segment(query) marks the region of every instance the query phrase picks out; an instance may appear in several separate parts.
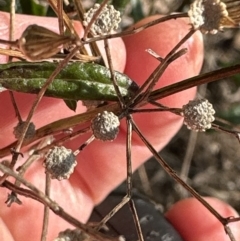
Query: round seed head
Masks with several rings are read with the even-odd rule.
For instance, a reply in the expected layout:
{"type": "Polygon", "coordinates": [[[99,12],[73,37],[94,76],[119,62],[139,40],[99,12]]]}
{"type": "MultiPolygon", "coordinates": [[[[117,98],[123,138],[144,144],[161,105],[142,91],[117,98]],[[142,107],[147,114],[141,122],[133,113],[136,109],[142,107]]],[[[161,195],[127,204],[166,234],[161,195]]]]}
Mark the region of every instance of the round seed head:
{"type": "Polygon", "coordinates": [[[220,29],[221,31],[223,27],[222,23],[224,19],[228,16],[227,5],[219,0],[196,0],[190,5],[190,9],[188,12],[189,17],[194,29],[200,29],[202,33],[207,33],[216,34],[220,29]]]}
{"type": "Polygon", "coordinates": [[[89,236],[86,234],[85,234],[78,229],[75,229],[73,230],[68,229],[64,231],[59,233],[58,237],[53,240],[56,241],[81,241],[88,240],[89,236]]]}
{"type": "Polygon", "coordinates": [[[63,146],[57,147],[59,146],[55,146],[52,150],[51,148],[46,155],[46,158],[43,164],[43,165],[48,173],[50,174],[52,179],[56,179],[60,180],[64,179],[68,179],[73,172],[74,168],[77,164],[75,156],[72,151],[73,150],[67,149],[63,146]]]}
{"type": "Polygon", "coordinates": [[[207,101],[209,100],[203,99],[201,100],[197,100],[189,101],[189,103],[183,106],[182,110],[182,114],[184,118],[184,123],[187,127],[187,128],[195,131],[199,131],[203,132],[211,128],[212,124],[212,123],[215,119],[214,117],[215,111],[213,108],[212,104],[207,101]]]}
{"type": "MultiPolygon", "coordinates": [[[[119,11],[115,10],[113,6],[111,5],[105,5],[101,12],[97,17],[94,23],[92,24],[91,29],[92,33],[95,35],[102,35],[110,33],[112,30],[116,30],[118,27],[121,20],[120,13],[119,11]]],[[[84,14],[84,18],[83,25],[86,26],[89,24],[95,12],[99,9],[100,5],[101,4],[95,4],[89,11],[84,14]]]]}
{"type": "Polygon", "coordinates": [[[104,141],[111,141],[115,139],[116,138],[119,131],[119,127],[120,123],[118,116],[117,117],[114,113],[106,111],[102,111],[104,112],[98,114],[92,121],[91,126],[91,128],[96,139],[98,139],[104,141]]]}
{"type": "MultiPolygon", "coordinates": [[[[21,136],[23,130],[26,123],[25,121],[21,121],[23,122],[19,122],[16,127],[14,127],[13,133],[16,139],[19,139],[21,136]]],[[[29,125],[29,126],[25,135],[25,140],[29,140],[33,138],[35,134],[35,126],[31,121],[29,125]]]]}

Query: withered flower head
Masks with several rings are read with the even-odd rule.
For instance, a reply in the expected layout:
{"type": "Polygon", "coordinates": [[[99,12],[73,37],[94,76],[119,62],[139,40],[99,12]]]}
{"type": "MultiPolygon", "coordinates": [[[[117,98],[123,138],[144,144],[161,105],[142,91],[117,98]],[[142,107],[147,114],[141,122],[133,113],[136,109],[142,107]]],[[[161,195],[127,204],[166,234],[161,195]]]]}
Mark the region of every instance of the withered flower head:
{"type": "Polygon", "coordinates": [[[33,61],[37,61],[49,58],[56,54],[60,51],[60,46],[65,44],[69,44],[73,42],[75,40],[74,36],[68,36],[60,35],[44,27],[36,25],[31,25],[26,28],[26,29],[18,41],[19,48],[24,55],[25,55],[27,59],[33,61]]]}
{"type": "Polygon", "coordinates": [[[200,32],[215,34],[220,31],[224,28],[229,27],[240,27],[239,23],[240,21],[240,1],[228,0],[196,0],[190,5],[190,9],[188,12],[191,24],[193,25],[194,29],[198,29],[202,31],[200,32]]]}

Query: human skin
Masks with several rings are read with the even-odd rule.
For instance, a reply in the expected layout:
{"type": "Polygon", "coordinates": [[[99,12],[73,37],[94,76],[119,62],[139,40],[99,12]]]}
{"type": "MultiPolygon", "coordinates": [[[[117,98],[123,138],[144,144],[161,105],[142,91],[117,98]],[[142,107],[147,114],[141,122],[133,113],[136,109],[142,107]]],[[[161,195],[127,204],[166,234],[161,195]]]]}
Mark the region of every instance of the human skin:
{"type": "MultiPolygon", "coordinates": [[[[86,222],[94,205],[102,201],[110,191],[114,189],[126,176],[126,159],[125,154],[126,132],[126,126],[123,119],[121,123],[121,129],[116,141],[104,143],[96,140],[86,148],[78,157],[78,165],[70,179],[59,182],[54,180],[51,186],[51,198],[56,201],[69,213],[81,221],[86,222]]],[[[137,35],[125,38],[126,50],[121,39],[116,39],[111,42],[114,68],[123,71],[136,82],[141,85],[159,62],[145,52],[145,48],[151,48],[160,55],[164,57],[179,40],[185,35],[189,28],[185,21],[179,20],[157,26],[137,35]]],[[[166,213],[166,217],[179,231],[184,239],[188,241],[198,241],[213,240],[224,241],[228,239],[220,223],[198,202],[194,199],[187,199],[176,205],[166,213]]],[[[0,240],[40,240],[43,206],[33,200],[21,197],[22,205],[13,204],[10,209],[4,205],[9,190],[1,189],[0,196],[1,207],[0,212],[0,240]]],[[[149,141],[159,150],[166,145],[182,124],[182,119],[171,114],[163,113],[148,114],[134,116],[135,121],[149,141]]],[[[198,33],[183,46],[188,48],[187,54],[174,62],[168,69],[157,85],[157,88],[173,83],[198,74],[201,67],[203,56],[202,36],[198,33]]],[[[32,120],[37,128],[58,119],[75,114],[69,110],[62,101],[51,98],[43,98],[32,120]]],[[[7,91],[0,94],[0,124],[1,128],[0,139],[0,149],[13,141],[12,131],[17,122],[7,91]]],[[[33,23],[50,28],[57,31],[57,19],[23,16],[17,16],[15,30],[16,28],[16,39],[28,25],[33,23]]],[[[132,159],[134,170],[150,157],[150,153],[135,134],[133,138],[132,159]]],[[[40,189],[44,191],[44,170],[41,162],[37,162],[26,174],[25,178],[34,184],[40,189]]],[[[173,107],[180,107],[195,96],[195,88],[163,99],[161,103],[173,107]]],[[[57,236],[58,232],[71,226],[51,212],[50,217],[48,241],[57,236]]],[[[25,120],[35,96],[31,95],[16,93],[15,97],[21,114],[25,120]]],[[[212,198],[207,200],[225,217],[236,215],[235,211],[228,205],[212,198]]],[[[0,28],[1,38],[8,38],[8,32],[9,16],[4,13],[0,13],[0,28]]],[[[83,136],[67,143],[67,147],[76,150],[88,137],[83,136]]],[[[237,241],[240,237],[239,224],[233,224],[232,227],[237,241]]],[[[86,111],[79,102],[76,113],[86,111]]],[[[81,25],[75,24],[77,31],[82,34],[81,25]]],[[[0,55],[0,63],[6,62],[6,58],[0,55]]]]}

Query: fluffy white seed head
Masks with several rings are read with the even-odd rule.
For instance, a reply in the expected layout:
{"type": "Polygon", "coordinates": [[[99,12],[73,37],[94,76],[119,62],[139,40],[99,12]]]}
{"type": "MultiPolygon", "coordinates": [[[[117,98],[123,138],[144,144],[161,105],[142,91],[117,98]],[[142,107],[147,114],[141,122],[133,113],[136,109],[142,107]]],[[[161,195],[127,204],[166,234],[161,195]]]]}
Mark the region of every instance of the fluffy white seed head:
{"type": "Polygon", "coordinates": [[[75,229],[73,230],[68,229],[64,231],[59,233],[58,237],[53,240],[56,241],[85,241],[89,240],[89,236],[86,234],[85,234],[78,229],[75,229]]]}
{"type": "Polygon", "coordinates": [[[56,179],[60,180],[64,179],[68,179],[73,172],[74,168],[77,164],[75,155],[73,154],[72,150],[68,149],[67,149],[63,146],[57,147],[59,146],[55,146],[52,150],[51,148],[46,155],[46,158],[43,164],[46,170],[50,175],[52,179],[56,179]]]}
{"type": "Polygon", "coordinates": [[[92,121],[91,126],[91,128],[96,139],[98,139],[104,141],[111,141],[115,139],[116,138],[119,131],[120,122],[118,116],[117,117],[114,113],[106,111],[102,111],[104,112],[98,114],[92,121]]]}
{"type": "MultiPolygon", "coordinates": [[[[95,21],[91,27],[91,30],[94,35],[102,35],[111,33],[111,31],[115,30],[118,28],[119,24],[121,21],[120,12],[114,9],[115,8],[111,5],[105,5],[101,12],[97,17],[95,21]]],[[[86,26],[89,24],[95,12],[99,9],[100,5],[101,4],[95,4],[89,11],[84,14],[84,18],[83,25],[86,26]]]]}
{"type": "Polygon", "coordinates": [[[221,23],[222,23],[223,19],[228,16],[227,5],[219,0],[196,0],[190,5],[190,9],[188,12],[191,24],[193,25],[194,29],[200,29],[202,33],[207,33],[216,34],[220,29],[221,31],[223,27],[221,23]]]}
{"type": "MultiPolygon", "coordinates": [[[[23,122],[19,122],[16,127],[14,127],[13,133],[16,139],[19,139],[21,137],[24,127],[26,123],[25,121],[21,121],[23,122]]],[[[31,122],[30,122],[29,126],[25,135],[25,140],[29,140],[33,138],[35,134],[35,125],[31,122]]]]}
{"type": "Polygon", "coordinates": [[[215,111],[213,108],[212,104],[207,101],[209,100],[203,99],[199,100],[188,101],[190,102],[182,107],[182,114],[184,118],[184,123],[187,127],[187,128],[195,131],[199,131],[203,132],[211,128],[212,124],[212,123],[215,119],[214,117],[215,111]]]}

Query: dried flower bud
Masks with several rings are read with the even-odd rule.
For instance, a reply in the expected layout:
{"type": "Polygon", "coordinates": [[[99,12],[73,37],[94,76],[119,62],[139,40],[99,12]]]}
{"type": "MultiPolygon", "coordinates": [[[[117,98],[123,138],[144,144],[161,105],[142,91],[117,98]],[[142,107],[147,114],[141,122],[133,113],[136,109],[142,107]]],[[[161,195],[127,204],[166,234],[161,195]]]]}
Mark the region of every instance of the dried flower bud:
{"type": "Polygon", "coordinates": [[[65,44],[69,44],[75,41],[75,40],[74,36],[68,36],[60,35],[44,27],[36,25],[31,25],[27,27],[18,41],[19,48],[28,60],[35,61],[37,61],[49,58],[53,56],[59,52],[60,50],[60,46],[65,44]]]}
{"type": "MultiPolygon", "coordinates": [[[[94,35],[102,35],[110,33],[112,30],[116,30],[118,27],[121,20],[120,13],[119,11],[115,10],[113,6],[111,5],[105,5],[100,14],[98,15],[95,21],[91,27],[91,30],[94,35]]],[[[99,9],[100,5],[101,4],[95,4],[93,8],[91,8],[88,12],[84,14],[84,18],[83,25],[86,26],[89,24],[95,12],[99,9]]]]}
{"type": "Polygon", "coordinates": [[[68,179],[73,172],[74,168],[77,164],[75,155],[73,154],[72,150],[68,149],[67,149],[63,146],[60,147],[56,146],[52,149],[50,149],[46,155],[46,158],[43,164],[43,165],[46,169],[46,172],[50,173],[52,179],[56,179],[60,180],[64,179],[68,179]]]}
{"type": "MultiPolygon", "coordinates": [[[[23,130],[26,123],[25,121],[22,121],[18,123],[16,127],[14,127],[14,129],[13,133],[16,139],[19,139],[21,136],[23,130]]],[[[25,140],[28,140],[33,138],[35,134],[35,126],[31,121],[29,125],[29,126],[25,135],[25,140]]]]}
{"type": "Polygon", "coordinates": [[[120,123],[118,116],[117,117],[114,113],[106,111],[102,111],[104,112],[98,114],[92,121],[91,126],[95,138],[104,141],[111,141],[115,139],[116,138],[119,131],[119,127],[120,123]]]}
{"type": "Polygon", "coordinates": [[[199,28],[203,33],[207,33],[216,34],[220,29],[221,31],[223,27],[222,23],[223,19],[228,17],[228,13],[227,9],[226,4],[222,2],[219,0],[196,0],[190,5],[190,9],[188,12],[188,16],[189,14],[190,21],[193,25],[194,29],[198,29],[199,28]]]}
{"type": "Polygon", "coordinates": [[[197,100],[189,101],[189,103],[183,106],[182,110],[182,114],[184,118],[184,124],[187,125],[187,128],[192,130],[199,131],[204,131],[211,128],[211,124],[215,119],[214,117],[215,111],[213,108],[212,104],[207,101],[209,100],[203,99],[201,100],[197,100]]]}
{"type": "Polygon", "coordinates": [[[85,234],[78,229],[75,229],[73,230],[68,229],[64,231],[59,233],[58,237],[53,241],[84,241],[89,240],[89,236],[86,234],[85,234]]]}

